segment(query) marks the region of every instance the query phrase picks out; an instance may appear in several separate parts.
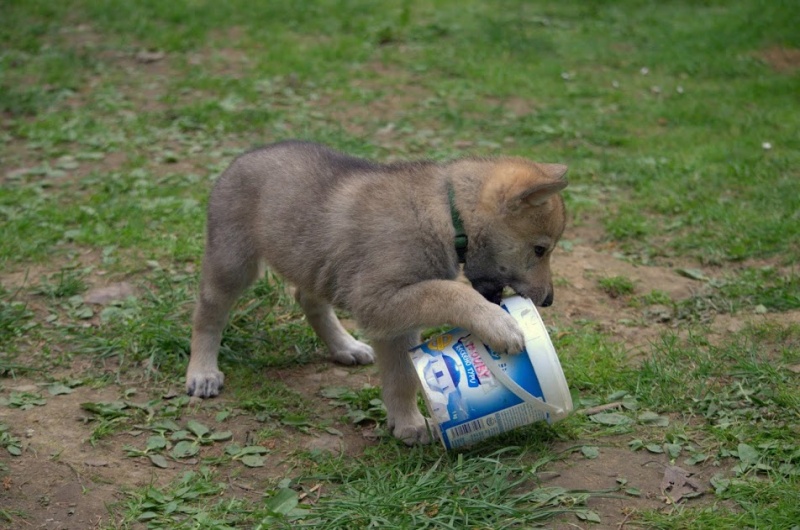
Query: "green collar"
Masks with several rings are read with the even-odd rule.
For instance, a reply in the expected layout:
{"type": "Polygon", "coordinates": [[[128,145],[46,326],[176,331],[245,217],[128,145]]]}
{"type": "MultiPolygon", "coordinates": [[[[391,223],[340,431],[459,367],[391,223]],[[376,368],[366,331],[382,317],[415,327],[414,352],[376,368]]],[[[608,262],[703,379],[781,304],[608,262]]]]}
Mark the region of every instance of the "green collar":
{"type": "Polygon", "coordinates": [[[452,184],[448,183],[448,193],[452,220],[455,231],[455,237],[454,241],[459,263],[465,263],[468,244],[468,238],[466,233],[459,213],[456,207],[454,190],[452,184]]]}

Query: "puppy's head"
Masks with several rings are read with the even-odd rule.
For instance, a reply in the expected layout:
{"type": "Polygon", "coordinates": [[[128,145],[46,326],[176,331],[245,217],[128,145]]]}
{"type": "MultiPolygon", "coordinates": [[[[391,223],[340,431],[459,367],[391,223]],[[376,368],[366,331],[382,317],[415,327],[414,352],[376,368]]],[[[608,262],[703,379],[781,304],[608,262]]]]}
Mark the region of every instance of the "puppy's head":
{"type": "Polygon", "coordinates": [[[565,228],[566,214],[563,200],[559,192],[568,185],[564,177],[568,167],[557,164],[538,164],[524,159],[510,158],[497,161],[480,189],[476,210],[472,216],[473,226],[464,272],[474,288],[490,301],[499,303],[504,288],[508,286],[521,295],[530,299],[538,306],[550,306],[553,302],[553,290],[550,266],[550,257],[565,228]]]}

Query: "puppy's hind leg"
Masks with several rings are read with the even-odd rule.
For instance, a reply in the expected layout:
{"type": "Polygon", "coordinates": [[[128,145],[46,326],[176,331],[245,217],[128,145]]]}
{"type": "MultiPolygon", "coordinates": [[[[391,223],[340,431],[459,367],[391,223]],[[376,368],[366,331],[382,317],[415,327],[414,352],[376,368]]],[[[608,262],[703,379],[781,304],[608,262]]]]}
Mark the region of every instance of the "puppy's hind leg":
{"type": "Polygon", "coordinates": [[[295,297],[302,308],[311,326],[327,346],[333,359],[342,364],[368,364],[374,362],[374,356],[373,349],[368,345],[357,340],[346,331],[336,316],[331,305],[312,296],[298,288],[295,292],[295,297]]]}
{"type": "Polygon", "coordinates": [[[254,256],[230,254],[222,255],[207,251],[202,267],[200,290],[194,314],[191,347],[191,355],[186,377],[186,390],[189,395],[205,398],[218,395],[223,384],[224,375],[218,368],[217,361],[221,338],[231,308],[239,296],[255,279],[258,274],[258,263],[254,256]]]}
{"type": "Polygon", "coordinates": [[[417,405],[417,392],[419,388],[419,381],[408,352],[412,348],[420,342],[419,332],[412,332],[390,339],[378,339],[372,340],[375,350],[382,382],[383,400],[387,410],[387,421],[388,427],[393,435],[409,445],[430,443],[433,438],[426,418],[421,414],[417,405]]]}

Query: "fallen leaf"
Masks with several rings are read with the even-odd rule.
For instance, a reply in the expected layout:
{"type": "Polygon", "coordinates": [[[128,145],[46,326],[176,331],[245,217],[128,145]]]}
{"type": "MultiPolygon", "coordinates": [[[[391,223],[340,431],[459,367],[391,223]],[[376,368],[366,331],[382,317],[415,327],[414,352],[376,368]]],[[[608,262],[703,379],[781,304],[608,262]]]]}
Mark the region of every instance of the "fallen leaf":
{"type": "Polygon", "coordinates": [[[676,504],[683,499],[694,497],[702,494],[702,486],[696,479],[692,478],[692,474],[685,470],[676,466],[667,466],[660,486],[662,494],[666,497],[668,504],[676,504]]]}
{"type": "Polygon", "coordinates": [[[583,446],[581,449],[583,456],[588,459],[595,459],[599,457],[599,448],[595,446],[583,446]]]}
{"type": "Polygon", "coordinates": [[[633,422],[633,420],[627,416],[617,413],[600,413],[592,416],[589,418],[593,421],[605,425],[627,425],[633,422]]]}
{"type": "Polygon", "coordinates": [[[129,282],[120,282],[92,289],[84,295],[83,299],[85,303],[102,305],[106,305],[112,302],[124,299],[135,295],[134,287],[129,282]]]}
{"type": "Polygon", "coordinates": [[[166,54],[161,51],[155,51],[143,50],[138,52],[135,56],[135,58],[138,62],[148,64],[146,63],[150,63],[157,62],[165,58],[166,54]]]}
{"type": "Polygon", "coordinates": [[[46,387],[49,393],[54,396],[72,393],[73,389],[61,383],[54,383],[46,387]]]}
{"type": "Polygon", "coordinates": [[[680,275],[694,280],[703,281],[709,280],[702,271],[698,269],[692,269],[680,268],[675,271],[680,275]]]}

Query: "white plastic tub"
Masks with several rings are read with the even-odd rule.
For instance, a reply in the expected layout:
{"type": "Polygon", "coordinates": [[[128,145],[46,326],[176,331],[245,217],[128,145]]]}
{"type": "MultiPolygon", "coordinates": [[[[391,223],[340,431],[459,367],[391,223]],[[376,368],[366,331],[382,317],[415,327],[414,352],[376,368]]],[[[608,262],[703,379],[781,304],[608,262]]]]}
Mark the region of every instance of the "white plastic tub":
{"type": "Polygon", "coordinates": [[[517,320],[525,335],[525,351],[513,355],[496,353],[465,330],[458,328],[437,336],[410,351],[410,355],[419,377],[431,418],[447,450],[470,445],[492,436],[541,420],[552,422],[565,418],[574,407],[560,363],[546,329],[533,303],[519,295],[503,299],[501,306],[517,320]]]}

